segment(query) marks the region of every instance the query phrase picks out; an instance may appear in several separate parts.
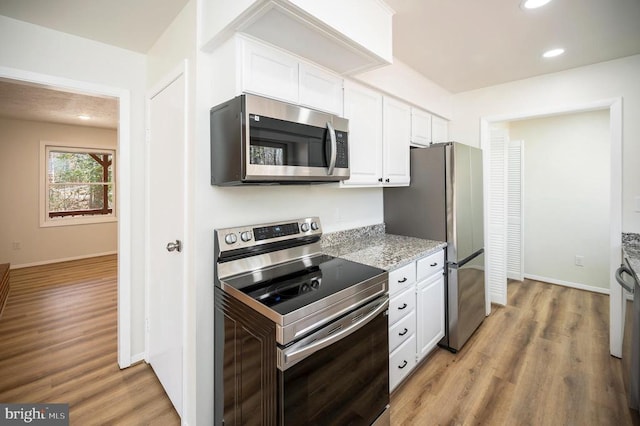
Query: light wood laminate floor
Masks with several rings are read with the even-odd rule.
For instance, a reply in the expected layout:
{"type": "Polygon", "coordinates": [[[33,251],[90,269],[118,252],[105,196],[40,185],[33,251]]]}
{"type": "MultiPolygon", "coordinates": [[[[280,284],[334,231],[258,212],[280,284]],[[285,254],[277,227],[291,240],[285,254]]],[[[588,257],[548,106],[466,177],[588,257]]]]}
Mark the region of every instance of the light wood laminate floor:
{"type": "Polygon", "coordinates": [[[508,306],[493,306],[493,311],[457,355],[438,348],[391,397],[391,417],[393,425],[577,425],[638,425],[638,418],[627,407],[620,360],[609,355],[609,296],[529,280],[508,283],[508,306]]]}
{"type": "Polygon", "coordinates": [[[117,307],[116,256],[105,256],[96,258],[11,270],[11,289],[5,309],[0,321],[0,403],[70,403],[70,425],[180,425],[180,420],[150,366],[143,362],[121,371],[117,364],[117,307]]]}
{"type": "MultiPolygon", "coordinates": [[[[438,348],[391,397],[392,425],[635,425],[640,423],[627,408],[622,381],[621,361],[608,354],[608,296],[527,280],[509,284],[509,306],[494,306],[493,311],[458,355],[438,348]]],[[[0,323],[0,402],[69,402],[71,425],[121,424],[126,425],[179,425],[179,418],[150,367],[143,362],[125,370],[118,369],[116,351],[116,256],[103,257],[11,271],[11,292],[0,323]]]]}

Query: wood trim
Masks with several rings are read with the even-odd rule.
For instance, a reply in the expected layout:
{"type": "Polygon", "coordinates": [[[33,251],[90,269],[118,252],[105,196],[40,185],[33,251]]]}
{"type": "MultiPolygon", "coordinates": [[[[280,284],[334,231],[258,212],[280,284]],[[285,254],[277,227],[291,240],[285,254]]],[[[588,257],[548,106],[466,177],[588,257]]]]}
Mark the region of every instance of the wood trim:
{"type": "Polygon", "coordinates": [[[2,318],[2,314],[4,310],[9,293],[10,289],[10,266],[9,262],[4,264],[0,264],[0,318],[2,318]]]}

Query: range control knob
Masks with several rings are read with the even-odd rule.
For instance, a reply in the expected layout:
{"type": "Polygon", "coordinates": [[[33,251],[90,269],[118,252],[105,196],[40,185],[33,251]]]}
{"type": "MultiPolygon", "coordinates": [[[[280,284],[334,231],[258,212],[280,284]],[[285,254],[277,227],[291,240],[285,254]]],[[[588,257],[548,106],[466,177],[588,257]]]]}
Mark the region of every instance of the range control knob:
{"type": "Polygon", "coordinates": [[[246,242],[251,240],[252,239],[252,235],[250,231],[245,231],[241,233],[241,237],[242,241],[246,242]]]}
{"type": "Polygon", "coordinates": [[[300,227],[302,231],[302,232],[306,232],[309,231],[309,224],[305,222],[306,223],[302,223],[300,227]]]}
{"type": "Polygon", "coordinates": [[[318,230],[319,228],[319,227],[318,223],[314,221],[314,222],[311,223],[311,229],[314,230],[318,230]]]}
{"type": "Polygon", "coordinates": [[[225,236],[225,242],[228,244],[233,244],[237,242],[237,238],[236,234],[230,233],[225,236]]]}

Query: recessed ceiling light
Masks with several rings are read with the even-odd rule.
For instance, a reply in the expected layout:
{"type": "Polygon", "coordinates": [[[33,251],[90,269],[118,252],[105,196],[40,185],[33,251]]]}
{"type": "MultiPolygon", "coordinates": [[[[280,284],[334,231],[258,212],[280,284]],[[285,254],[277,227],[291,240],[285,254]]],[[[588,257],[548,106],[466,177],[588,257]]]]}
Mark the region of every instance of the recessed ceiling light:
{"type": "Polygon", "coordinates": [[[545,52],[544,52],[542,56],[545,58],[550,58],[558,56],[563,54],[566,51],[562,48],[556,48],[554,49],[549,50],[545,52]]]}
{"type": "Polygon", "coordinates": [[[87,115],[83,115],[85,114],[81,115],[78,115],[78,118],[82,120],[89,120],[91,117],[87,115]]]}
{"type": "Polygon", "coordinates": [[[543,6],[551,1],[552,0],[523,0],[521,4],[521,7],[525,9],[535,9],[543,6]]]}

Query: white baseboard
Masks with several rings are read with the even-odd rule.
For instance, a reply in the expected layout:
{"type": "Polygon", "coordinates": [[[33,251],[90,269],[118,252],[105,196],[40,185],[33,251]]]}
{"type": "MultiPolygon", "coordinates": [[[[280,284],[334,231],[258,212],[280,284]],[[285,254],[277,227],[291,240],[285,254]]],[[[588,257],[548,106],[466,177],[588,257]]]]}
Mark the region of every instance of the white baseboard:
{"type": "Polygon", "coordinates": [[[552,284],[594,292],[609,295],[610,293],[609,289],[582,284],[551,278],[528,274],[524,274],[524,278],[544,282],[552,284]]]}
{"type": "Polygon", "coordinates": [[[39,266],[44,265],[69,261],[78,260],[109,255],[117,254],[117,251],[109,251],[111,252],[96,253],[66,258],[54,259],[44,261],[28,263],[25,264],[11,265],[10,269],[17,269],[35,266],[39,266]]]}

